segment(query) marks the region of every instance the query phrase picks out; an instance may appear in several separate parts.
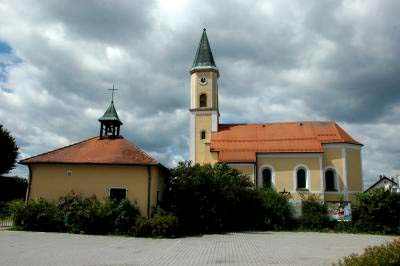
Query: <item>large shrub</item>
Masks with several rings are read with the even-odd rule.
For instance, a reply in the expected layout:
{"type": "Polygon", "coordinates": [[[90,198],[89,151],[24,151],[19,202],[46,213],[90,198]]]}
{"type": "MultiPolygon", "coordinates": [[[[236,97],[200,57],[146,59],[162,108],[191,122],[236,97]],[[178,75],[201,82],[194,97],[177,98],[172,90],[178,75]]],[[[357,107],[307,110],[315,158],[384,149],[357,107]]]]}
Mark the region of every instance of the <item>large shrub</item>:
{"type": "Polygon", "coordinates": [[[62,218],[59,212],[55,203],[47,201],[43,199],[36,200],[31,200],[26,203],[21,200],[17,200],[10,203],[10,208],[14,222],[15,226],[24,230],[39,231],[62,231],[63,227],[62,218]]]}
{"type": "Polygon", "coordinates": [[[83,197],[78,193],[71,192],[70,194],[64,197],[61,197],[58,203],[58,210],[62,214],[65,230],[72,233],[82,233],[99,234],[109,232],[111,227],[109,218],[111,210],[108,205],[104,205],[99,202],[96,197],[87,198],[83,197]]]}
{"type": "Polygon", "coordinates": [[[361,193],[357,195],[357,206],[353,212],[353,216],[354,224],[359,230],[367,232],[376,232],[392,234],[400,234],[400,194],[391,192],[382,188],[376,188],[378,189],[373,189],[365,193],[361,193]]]}
{"type": "Polygon", "coordinates": [[[293,224],[293,220],[291,206],[289,202],[289,196],[279,193],[272,188],[267,189],[263,188],[257,190],[257,194],[259,202],[258,216],[259,218],[259,228],[265,230],[279,230],[286,229],[290,228],[293,224]]]}
{"type": "Polygon", "coordinates": [[[108,200],[107,202],[111,207],[111,219],[113,227],[112,231],[119,234],[133,234],[135,225],[137,221],[140,217],[140,212],[136,202],[132,204],[129,200],[125,199],[120,201],[112,200],[108,200]]]}
{"type": "Polygon", "coordinates": [[[126,234],[132,234],[137,220],[140,215],[139,210],[136,203],[131,203],[127,200],[117,201],[112,201],[108,199],[104,201],[100,201],[93,196],[89,198],[83,197],[78,193],[72,192],[66,196],[60,198],[58,202],[50,202],[43,199],[35,200],[31,200],[26,203],[21,200],[14,201],[10,204],[10,208],[16,227],[26,230],[41,231],[60,231],[74,233],[103,234],[111,233],[126,234]]]}
{"type": "Polygon", "coordinates": [[[253,186],[248,177],[241,174],[238,170],[230,168],[226,164],[204,165],[192,165],[190,162],[181,163],[175,168],[171,169],[171,177],[167,186],[168,187],[164,203],[164,208],[178,216],[180,228],[184,234],[219,232],[233,230],[247,229],[255,218],[251,217],[256,213],[252,210],[256,196],[253,186]]]}
{"type": "Polygon", "coordinates": [[[380,246],[370,247],[366,248],[363,254],[359,255],[353,254],[340,260],[338,265],[345,266],[361,266],[365,265],[378,266],[392,266],[390,265],[396,266],[400,265],[400,239],[397,239],[392,242],[380,246]]]}
{"type": "Polygon", "coordinates": [[[160,209],[158,209],[152,216],[150,219],[144,218],[140,218],[137,222],[135,229],[136,229],[135,235],[143,237],[176,237],[178,234],[178,220],[176,216],[170,213],[168,213],[160,209]]]}
{"type": "Polygon", "coordinates": [[[321,229],[327,227],[329,224],[329,217],[327,212],[327,208],[317,195],[313,194],[309,194],[302,197],[302,214],[300,218],[300,222],[302,227],[306,229],[321,229]]]}

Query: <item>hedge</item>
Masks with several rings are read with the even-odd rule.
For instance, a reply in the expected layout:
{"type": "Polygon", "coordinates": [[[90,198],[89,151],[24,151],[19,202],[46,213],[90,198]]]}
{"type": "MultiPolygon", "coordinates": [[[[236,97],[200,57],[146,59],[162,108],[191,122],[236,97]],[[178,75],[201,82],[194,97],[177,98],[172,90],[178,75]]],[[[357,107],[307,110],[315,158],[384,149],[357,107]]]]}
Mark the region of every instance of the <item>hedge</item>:
{"type": "Polygon", "coordinates": [[[139,209],[136,203],[132,203],[128,200],[114,201],[108,199],[104,201],[100,201],[95,197],[86,198],[77,193],[71,192],[68,196],[62,197],[56,202],[47,201],[43,199],[33,200],[26,202],[19,200],[14,201],[10,204],[10,208],[14,223],[17,229],[37,231],[48,231],[77,233],[100,234],[107,234],[111,233],[118,234],[132,234],[135,230],[135,225],[140,215],[139,209]]]}

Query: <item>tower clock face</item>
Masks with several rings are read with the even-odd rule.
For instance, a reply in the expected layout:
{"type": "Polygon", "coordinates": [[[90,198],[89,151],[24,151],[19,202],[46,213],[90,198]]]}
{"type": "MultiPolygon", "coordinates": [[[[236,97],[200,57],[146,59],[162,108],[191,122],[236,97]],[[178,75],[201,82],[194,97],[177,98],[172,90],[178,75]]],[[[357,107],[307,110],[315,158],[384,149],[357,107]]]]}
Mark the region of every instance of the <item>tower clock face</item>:
{"type": "Polygon", "coordinates": [[[200,85],[206,85],[207,83],[208,82],[206,77],[201,77],[199,80],[200,85]]]}

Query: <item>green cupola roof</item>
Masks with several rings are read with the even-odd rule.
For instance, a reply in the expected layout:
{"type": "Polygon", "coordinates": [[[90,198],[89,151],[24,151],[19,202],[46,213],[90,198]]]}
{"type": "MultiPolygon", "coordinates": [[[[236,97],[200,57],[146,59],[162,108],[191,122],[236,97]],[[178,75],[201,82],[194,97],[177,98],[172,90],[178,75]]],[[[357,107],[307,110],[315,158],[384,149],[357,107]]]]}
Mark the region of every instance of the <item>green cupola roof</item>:
{"type": "Polygon", "coordinates": [[[202,37],[201,38],[196,54],[191,70],[191,73],[193,70],[210,69],[215,69],[217,72],[218,70],[214,60],[209,42],[207,37],[206,30],[207,29],[203,29],[202,37]]]}
{"type": "Polygon", "coordinates": [[[111,103],[106,111],[102,117],[98,119],[101,122],[116,122],[122,125],[122,123],[118,116],[117,112],[114,105],[113,101],[111,101],[111,103]]]}

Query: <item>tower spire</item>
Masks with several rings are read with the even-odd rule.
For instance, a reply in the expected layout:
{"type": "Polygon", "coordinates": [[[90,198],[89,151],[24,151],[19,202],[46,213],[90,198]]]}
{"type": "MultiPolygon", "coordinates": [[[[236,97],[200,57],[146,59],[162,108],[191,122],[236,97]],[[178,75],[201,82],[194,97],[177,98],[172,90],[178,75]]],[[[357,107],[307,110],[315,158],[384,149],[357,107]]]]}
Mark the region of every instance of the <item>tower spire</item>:
{"type": "Polygon", "coordinates": [[[216,70],[218,74],[218,69],[215,63],[211,49],[208,39],[206,31],[206,29],[204,28],[195,57],[192,67],[190,72],[192,73],[197,70],[212,69],[216,70]]]}

